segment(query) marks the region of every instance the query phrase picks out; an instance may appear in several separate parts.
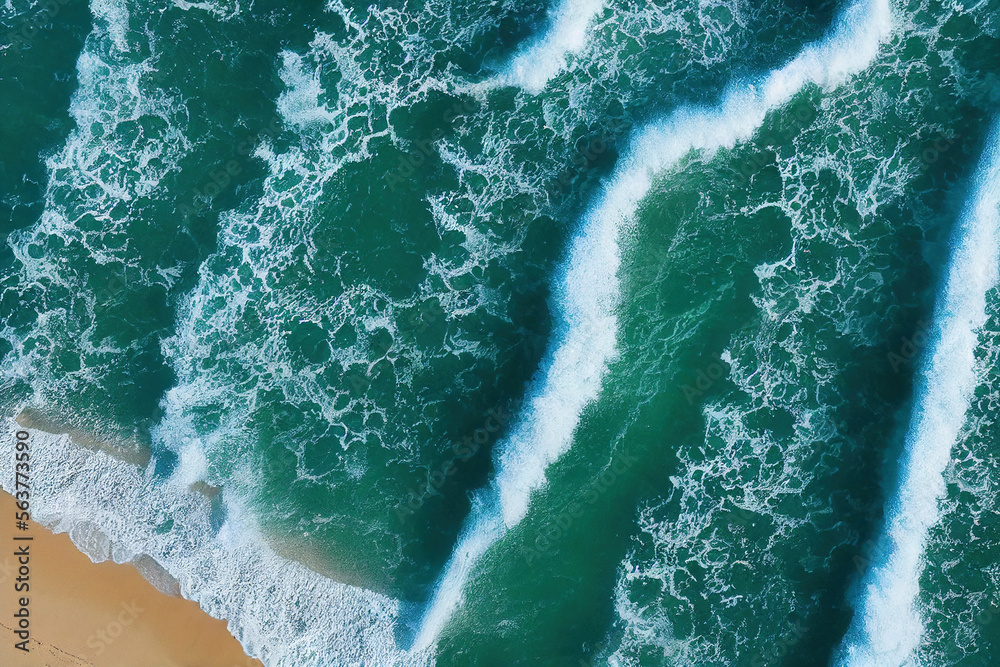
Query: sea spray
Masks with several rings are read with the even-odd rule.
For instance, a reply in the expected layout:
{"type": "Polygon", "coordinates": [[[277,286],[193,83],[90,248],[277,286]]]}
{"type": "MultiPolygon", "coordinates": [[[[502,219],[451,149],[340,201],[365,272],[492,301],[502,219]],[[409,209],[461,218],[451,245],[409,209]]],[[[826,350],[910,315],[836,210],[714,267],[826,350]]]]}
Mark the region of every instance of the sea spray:
{"type": "MultiPolygon", "coordinates": [[[[228,520],[217,530],[213,528],[212,502],[203,494],[175,484],[159,485],[150,466],[145,470],[102,452],[78,447],[67,437],[30,429],[33,463],[44,472],[33,479],[32,518],[57,533],[67,532],[77,546],[94,561],[137,562],[151,559],[177,580],[184,597],[194,600],[211,616],[228,620],[230,630],[249,654],[270,666],[297,667],[304,665],[379,665],[409,667],[428,664],[431,656],[397,651],[392,633],[401,606],[397,600],[328,579],[295,562],[277,556],[253,525],[252,517],[228,497],[228,520]]],[[[14,456],[0,456],[0,471],[6,491],[13,493],[14,456]]],[[[2,436],[11,438],[19,427],[12,419],[0,423],[2,436]]]]}
{"type": "Polygon", "coordinates": [[[887,500],[885,525],[875,551],[875,558],[861,585],[856,604],[856,612],[839,656],[839,664],[846,666],[891,666],[907,664],[921,640],[923,625],[916,603],[923,566],[922,557],[929,530],[939,518],[938,502],[945,492],[943,475],[965,419],[978,380],[976,366],[977,332],[986,322],[986,293],[998,283],[998,255],[1000,251],[1000,122],[990,134],[973,183],[970,198],[955,231],[951,261],[935,312],[932,340],[918,377],[915,403],[899,466],[897,486],[887,500]]]}
{"type": "Polygon", "coordinates": [[[567,54],[580,52],[587,44],[587,30],[603,9],[604,0],[563,0],[555,10],[550,25],[545,33],[531,42],[518,52],[502,74],[496,79],[495,83],[518,86],[534,94],[541,92],[550,80],[567,66],[567,54]]]}
{"type": "MultiPolygon", "coordinates": [[[[621,225],[613,357],[565,452],[539,484],[505,464],[511,485],[466,499],[499,471],[482,452],[452,467],[455,441],[478,432],[491,405],[529,407],[567,330],[554,306],[578,226],[627,150],[695,124],[699,109],[632,133],[683,105],[718,106],[731,84],[751,127],[766,75],[836,29],[835,15],[852,4],[688,0],[603,4],[538,94],[498,82],[506,65],[552,34],[561,0],[539,3],[305,4],[169,3],[152,12],[127,0],[75,3],[7,0],[2,29],[33,37],[3,53],[0,161],[0,219],[10,234],[0,260],[0,403],[33,431],[67,432],[75,445],[37,433],[39,510],[94,556],[126,561],[227,621],[249,652],[277,665],[413,664],[409,633],[464,526],[473,528],[449,591],[465,598],[426,657],[442,664],[809,664],[831,660],[851,619],[843,577],[878,492],[878,464],[928,349],[912,309],[929,287],[926,248],[955,177],[970,178],[980,157],[981,120],[1000,58],[995,32],[1000,1],[895,3],[901,19],[872,67],[833,90],[807,85],[740,144],[713,157],[711,135],[678,162],[654,146],[635,221],[621,225]],[[581,510],[579,490],[603,485],[610,450],[641,452],[629,479],[581,510]],[[535,8],[551,4],[547,18],[484,83],[497,49],[535,8]],[[527,487],[529,513],[506,535],[505,511],[514,517],[527,487]],[[104,440],[145,446],[145,463],[104,440]]],[[[924,547],[918,602],[925,629],[913,662],[930,665],[1000,664],[984,610],[996,609],[996,424],[1000,344],[994,288],[976,352],[980,378],[945,476],[949,492],[924,547]]]]}
{"type": "Polygon", "coordinates": [[[891,33],[891,10],[888,0],[863,0],[846,8],[828,38],[806,47],[795,59],[759,80],[733,85],[717,108],[683,108],[636,134],[629,151],[584,219],[561,271],[557,276],[553,309],[557,325],[554,345],[526,399],[526,407],[507,440],[497,447],[495,480],[478,494],[452,555],[422,617],[414,645],[419,651],[433,644],[461,601],[465,581],[481,556],[526,514],[531,494],[545,484],[545,469],[569,448],[583,410],[599,395],[603,377],[615,355],[617,328],[619,237],[628,230],[639,204],[648,191],[656,174],[672,167],[693,150],[714,151],[750,138],[770,111],[786,103],[808,83],[830,88],[866,68],[875,59],[881,44],[891,33]]]}

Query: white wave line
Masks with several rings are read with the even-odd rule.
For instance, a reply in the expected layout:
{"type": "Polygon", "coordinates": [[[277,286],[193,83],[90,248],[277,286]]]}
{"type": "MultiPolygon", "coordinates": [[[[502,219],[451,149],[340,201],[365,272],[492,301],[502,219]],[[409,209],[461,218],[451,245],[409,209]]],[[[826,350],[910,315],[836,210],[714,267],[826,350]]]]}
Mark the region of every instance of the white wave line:
{"type": "Polygon", "coordinates": [[[500,85],[518,86],[534,94],[541,92],[552,78],[561,72],[567,65],[567,54],[581,52],[586,45],[590,26],[604,8],[604,0],[563,0],[555,11],[549,27],[543,35],[532,40],[516,54],[505,70],[493,82],[500,85]]]}
{"type": "Polygon", "coordinates": [[[856,611],[839,656],[838,665],[892,667],[910,663],[923,634],[923,622],[916,604],[923,562],[923,553],[929,530],[939,519],[938,500],[945,495],[944,473],[966,417],[972,395],[978,383],[975,358],[979,330],[986,322],[986,292],[997,285],[1000,248],[1000,125],[998,121],[987,144],[973,184],[972,196],[958,223],[948,274],[936,307],[934,336],[918,376],[916,401],[899,466],[898,487],[887,500],[886,523],[857,597],[856,611]]]}
{"type": "Polygon", "coordinates": [[[527,398],[527,406],[507,438],[497,446],[496,477],[476,498],[452,556],[423,615],[414,647],[422,649],[432,645],[461,602],[465,581],[481,556],[526,514],[531,494],[545,484],[545,469],[569,448],[583,410],[598,397],[603,378],[616,353],[620,253],[618,239],[631,223],[638,205],[649,189],[654,175],[675,165],[692,150],[712,151],[751,138],[768,112],[784,104],[809,83],[831,88],[866,68],[873,61],[883,40],[888,37],[892,24],[889,0],[859,0],[844,11],[826,39],[808,46],[792,61],[755,82],[745,82],[730,89],[717,108],[681,108],[663,121],[648,126],[633,139],[631,149],[583,220],[555,284],[553,308],[558,338],[527,398]]]}

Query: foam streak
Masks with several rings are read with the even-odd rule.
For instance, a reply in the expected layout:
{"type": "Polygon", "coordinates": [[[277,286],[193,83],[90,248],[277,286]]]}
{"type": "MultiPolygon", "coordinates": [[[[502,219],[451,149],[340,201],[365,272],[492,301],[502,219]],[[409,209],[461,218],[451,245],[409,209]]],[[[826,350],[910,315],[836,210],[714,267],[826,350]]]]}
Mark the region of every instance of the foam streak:
{"type": "Polygon", "coordinates": [[[566,54],[580,52],[586,45],[588,28],[603,9],[604,0],[564,0],[556,10],[549,29],[540,37],[531,42],[517,54],[498,80],[501,84],[518,86],[535,94],[539,93],[551,79],[566,67],[566,54]]]}
{"type": "Polygon", "coordinates": [[[972,194],[956,230],[950,266],[936,309],[934,337],[918,379],[915,404],[900,463],[897,486],[886,504],[886,523],[875,552],[873,563],[860,588],[855,616],[844,643],[839,661],[839,665],[890,667],[909,663],[923,633],[923,625],[916,603],[924,548],[929,531],[939,518],[938,501],[945,493],[944,472],[963,424],[977,381],[975,354],[978,343],[977,331],[986,323],[986,293],[997,285],[1000,248],[1000,122],[992,132],[973,184],[972,194]]]}
{"type": "MultiPolygon", "coordinates": [[[[428,664],[428,656],[396,652],[393,631],[399,611],[399,601],[358,588],[337,583],[273,552],[253,525],[236,523],[238,512],[231,512],[222,527],[214,528],[212,503],[206,496],[177,485],[159,485],[151,472],[97,451],[81,448],[65,437],[31,429],[32,462],[47,472],[32,479],[32,517],[56,533],[67,532],[76,545],[94,561],[136,562],[149,557],[177,579],[182,593],[215,618],[228,619],[229,628],[249,654],[277,667],[312,665],[375,665],[416,667],[428,664]],[[169,531],[160,530],[166,521],[174,526],[169,531]]],[[[0,457],[0,485],[13,494],[14,457],[0,457]]],[[[19,427],[13,420],[0,420],[0,432],[9,439],[19,427]]]]}
{"type": "Polygon", "coordinates": [[[583,410],[598,397],[605,374],[616,353],[620,251],[617,239],[629,230],[638,205],[648,191],[656,174],[673,167],[692,150],[711,151],[749,139],[770,111],[788,102],[803,87],[810,84],[832,87],[869,66],[892,27],[889,0],[862,0],[845,9],[828,38],[805,48],[793,61],[759,80],[734,85],[717,108],[682,108],[661,122],[650,125],[633,138],[631,148],[584,219],[555,283],[553,311],[558,323],[554,344],[526,401],[526,407],[508,438],[497,447],[496,478],[478,497],[450,561],[425,612],[415,645],[420,649],[433,644],[461,601],[465,580],[480,556],[526,515],[531,494],[545,484],[545,469],[569,449],[583,410]]]}

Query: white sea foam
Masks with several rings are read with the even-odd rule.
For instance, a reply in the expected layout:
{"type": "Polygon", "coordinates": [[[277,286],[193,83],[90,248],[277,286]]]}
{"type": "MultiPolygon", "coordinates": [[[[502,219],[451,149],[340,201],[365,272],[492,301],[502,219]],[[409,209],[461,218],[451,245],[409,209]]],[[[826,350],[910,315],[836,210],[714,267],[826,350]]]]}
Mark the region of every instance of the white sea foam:
{"type": "Polygon", "coordinates": [[[872,565],[859,590],[856,613],[839,656],[840,665],[889,667],[911,663],[923,633],[923,623],[916,603],[923,566],[922,557],[928,532],[939,518],[938,504],[945,491],[943,477],[978,381],[975,354],[978,344],[978,331],[986,321],[986,292],[997,285],[1000,241],[1000,123],[989,140],[976,175],[970,200],[956,228],[951,263],[936,309],[932,342],[919,374],[915,404],[899,467],[897,486],[887,500],[886,523],[872,559],[872,565]]]}
{"type": "MultiPolygon", "coordinates": [[[[344,434],[330,455],[339,461],[316,469],[306,462],[305,445],[291,441],[287,447],[298,460],[290,479],[340,487],[365,483],[364,449],[378,443],[405,456],[424,425],[410,415],[393,418],[415,402],[402,400],[399,407],[382,404],[366,386],[352,387],[346,375],[340,384],[324,374],[332,366],[368,369],[387,353],[373,338],[380,330],[392,336],[397,387],[413,386],[413,370],[423,364],[418,346],[405,340],[399,325],[403,312],[433,294],[452,313],[447,293],[422,292],[409,298],[395,298],[367,282],[343,280],[339,267],[340,246],[329,238],[336,233],[324,225],[339,209],[328,185],[346,165],[371,158],[367,142],[390,133],[388,128],[364,133],[347,124],[378,116],[384,109],[410,103],[423,84],[419,76],[394,80],[373,75],[361,55],[368,40],[361,24],[350,24],[356,42],[345,45],[320,32],[306,56],[284,50],[280,55],[280,76],[286,87],[276,102],[289,147],[280,152],[265,138],[254,152],[269,168],[258,198],[220,216],[218,250],[200,266],[198,283],[180,304],[174,334],[163,341],[164,355],[175,371],[178,383],[163,397],[163,419],[151,430],[154,443],[178,454],[179,461],[167,486],[174,495],[198,481],[224,487],[222,503],[231,519],[220,532],[221,543],[238,542],[247,557],[268,547],[247,524],[258,511],[240,509],[261,486],[254,456],[258,434],[251,414],[265,392],[280,393],[285,404],[299,407],[344,434]],[[357,342],[331,349],[332,361],[307,361],[289,350],[285,331],[308,320],[331,332],[346,326],[356,332],[357,342]],[[251,339],[240,334],[247,311],[268,313],[251,339]],[[323,83],[321,69],[332,61],[342,76],[332,85],[323,83]],[[221,415],[217,423],[205,425],[204,413],[221,415]]],[[[263,600],[282,571],[299,566],[276,557],[261,562],[261,580],[252,582],[221,579],[212,584],[213,599],[231,621],[234,632],[247,649],[268,655],[267,664],[309,665],[382,664],[423,664],[426,655],[398,652],[393,634],[399,602],[318,578],[302,588],[297,601],[277,605],[296,629],[283,638],[267,629],[269,608],[263,600]],[[304,632],[308,638],[302,648],[287,640],[304,632]]],[[[454,334],[441,354],[458,354],[467,349],[462,335],[454,334]]],[[[191,563],[177,561],[167,567],[184,584],[191,563]]],[[[342,515],[317,517],[314,522],[328,523],[351,514],[346,506],[342,515]]],[[[185,594],[206,605],[200,591],[184,587],[185,594]]],[[[147,553],[147,544],[138,544],[133,551],[147,553]]]]}
{"type": "Polygon", "coordinates": [[[545,469],[569,448],[583,410],[598,397],[605,372],[616,353],[619,251],[618,238],[627,233],[639,203],[648,191],[656,174],[677,165],[691,150],[713,151],[751,138],[769,111],[784,104],[809,83],[829,89],[864,69],[875,59],[881,44],[891,33],[891,12],[888,0],[862,0],[846,8],[828,37],[805,48],[795,59],[759,80],[733,85],[716,108],[683,108],[640,132],[598,199],[585,216],[555,286],[556,341],[529,395],[523,412],[508,438],[497,447],[496,477],[480,498],[480,509],[471,513],[452,557],[426,609],[414,646],[422,648],[432,645],[462,600],[463,585],[476,560],[526,514],[532,493],[545,484],[545,469]]]}
{"type": "Polygon", "coordinates": [[[550,80],[566,67],[568,54],[580,52],[587,44],[588,29],[603,9],[604,0],[563,0],[556,9],[546,32],[520,50],[497,80],[499,84],[519,86],[532,93],[540,92],[550,80]]]}
{"type": "MultiPolygon", "coordinates": [[[[102,286],[92,283],[76,258],[81,253],[107,269],[114,267],[141,285],[169,285],[176,277],[176,267],[164,267],[157,273],[141,266],[129,252],[130,244],[124,241],[134,221],[142,220],[144,200],[162,195],[161,181],[178,170],[181,159],[193,147],[186,135],[188,111],[175,94],[147,85],[158,54],[156,41],[148,32],[130,31],[130,20],[148,20],[139,7],[127,2],[94,1],[91,7],[94,25],[75,66],[79,85],[71,99],[68,111],[75,125],[61,149],[48,156],[44,212],[35,225],[14,231],[7,240],[14,254],[21,283],[45,286],[34,308],[40,313],[29,336],[9,331],[4,332],[14,349],[0,364],[5,379],[16,378],[32,387],[37,403],[65,404],[65,395],[76,393],[99,369],[119,365],[122,351],[93,324],[102,286]],[[77,373],[51,372],[52,358],[23,343],[32,335],[55,341],[72,341],[71,347],[80,353],[81,370],[77,373]],[[54,249],[40,254],[31,252],[32,247],[54,249]],[[69,290],[69,302],[63,296],[62,289],[69,290]]],[[[105,295],[113,299],[117,290],[110,284],[105,295]]]]}
{"type": "MultiPolygon", "coordinates": [[[[317,406],[322,419],[346,434],[341,443],[344,450],[359,450],[372,441],[407,451],[420,425],[411,417],[392,419],[392,412],[347,380],[330,382],[327,361],[307,362],[287,348],[285,330],[308,320],[331,332],[349,326],[357,335],[356,343],[331,349],[330,354],[343,369],[369,369],[386,351],[378,352],[374,336],[383,331],[392,336],[395,354],[406,359],[394,369],[399,385],[410,384],[423,352],[405,340],[399,324],[406,309],[416,307],[432,294],[452,313],[447,293],[436,293],[428,287],[408,298],[394,298],[372,283],[341,281],[335,232],[324,226],[339,209],[328,187],[344,166],[372,158],[367,143],[390,134],[390,128],[369,132],[349,128],[349,124],[379,113],[377,109],[404,103],[422,83],[415,80],[382,80],[372,77],[359,57],[365,37],[358,26],[351,26],[358,31],[357,42],[345,46],[319,32],[305,56],[284,49],[280,54],[280,76],[285,86],[276,103],[283,126],[296,140],[282,152],[276,152],[266,138],[253,154],[269,166],[260,197],[220,216],[219,251],[201,265],[199,282],[181,303],[174,334],[163,342],[165,356],[174,367],[179,382],[164,397],[164,420],[153,430],[156,441],[181,454],[194,444],[212,460],[254,442],[250,413],[262,390],[279,391],[289,404],[317,406]],[[271,313],[253,340],[240,337],[241,319],[254,308],[271,313]],[[218,409],[224,416],[214,428],[198,427],[198,412],[218,409]],[[320,72],[331,59],[342,76],[334,85],[323,85],[320,72]],[[277,285],[272,277],[297,272],[300,280],[277,285]],[[311,286],[338,284],[341,293],[311,286]],[[220,362],[209,369],[202,365],[205,357],[220,362]],[[406,423],[406,429],[390,431],[396,423],[406,423]]],[[[445,347],[446,355],[468,349],[461,336],[453,336],[445,347]]],[[[300,447],[297,478],[318,481],[319,475],[303,466],[300,447]]],[[[331,483],[346,471],[338,467],[321,474],[331,483]]],[[[225,479],[205,479],[214,484],[225,484],[225,479]]],[[[348,458],[359,455],[353,451],[341,455],[348,458]]]]}
{"type": "MultiPolygon", "coordinates": [[[[420,665],[427,657],[397,652],[393,634],[399,602],[361,589],[338,584],[274,553],[254,526],[251,512],[242,509],[239,480],[210,478],[213,446],[247,416],[231,383],[197,376],[198,363],[210,356],[221,365],[239,362],[243,347],[217,335],[228,330],[203,331],[183,316],[190,310],[209,309],[207,301],[220,295],[244,302],[255,294],[225,285],[233,275],[214,276],[206,269],[209,279],[182,308],[178,331],[181,380],[189,379],[166,396],[164,420],[151,430],[155,443],[169,445],[180,457],[170,482],[153,479],[154,464],[145,471],[98,452],[78,448],[64,438],[32,432],[33,461],[47,472],[33,488],[33,514],[43,523],[70,534],[75,543],[95,560],[131,561],[147,555],[179,582],[181,592],[215,617],[225,619],[249,653],[272,665],[420,665]],[[228,410],[214,433],[182,410],[213,399],[228,410]],[[232,482],[214,504],[188,487],[197,481],[232,482]]],[[[142,219],[142,200],[156,196],[162,179],[175,171],[192,143],[185,138],[186,109],[172,93],[149,86],[146,77],[153,70],[157,51],[150,32],[129,29],[146,18],[134,4],[97,0],[92,5],[95,27],[76,65],[80,85],[69,108],[76,125],[62,150],[50,158],[46,208],[39,223],[11,238],[23,284],[59,285],[52,300],[43,300],[32,334],[42,333],[54,341],[73,341],[90,356],[81,374],[51,371],[44,356],[18,352],[5,355],[2,383],[25,377],[35,388],[34,405],[64,406],[83,375],[121,366],[122,350],[96,335],[93,288],[73,272],[64,252],[45,253],[40,259],[28,252],[32,242],[58,236],[99,264],[131,262],[130,244],[108,242],[131,233],[129,223],[142,219]],[[120,126],[137,125],[148,116],[159,119],[137,137],[120,126]],[[102,224],[89,227],[77,223],[89,215],[102,224]],[[68,289],[74,296],[69,309],[62,294],[68,289]]],[[[280,209],[293,229],[308,217],[325,180],[344,160],[366,155],[363,147],[354,154],[323,134],[315,151],[327,160],[309,160],[302,148],[275,157],[265,145],[260,152],[279,175],[303,173],[311,179],[290,195],[288,186],[268,189],[261,209],[280,209]]],[[[285,57],[286,109],[310,120],[320,118],[315,80],[295,57],[285,57]]],[[[220,246],[257,258],[257,247],[242,235],[254,217],[228,215],[220,232],[220,246]]],[[[261,355],[281,376],[279,381],[295,400],[322,385],[303,371],[301,383],[264,347],[261,355]]],[[[271,262],[250,265],[265,272],[300,249],[295,243],[279,255],[274,226],[261,225],[271,262]]],[[[129,264],[143,286],[175,279],[174,266],[142,276],[129,264]]],[[[373,313],[375,297],[361,293],[359,310],[373,313]]],[[[284,299],[302,309],[312,306],[296,294],[284,299]]],[[[228,311],[209,322],[225,324],[228,311]]],[[[15,426],[5,419],[0,427],[6,433],[15,426]]],[[[5,461],[5,477],[13,480],[9,461],[5,461]]],[[[337,121],[346,124],[350,115],[341,113],[337,121]]],[[[337,317],[343,307],[326,309],[337,317]]]]}
{"type": "Polygon", "coordinates": [[[173,0],[173,5],[183,11],[188,11],[192,9],[201,10],[214,14],[223,19],[229,19],[240,14],[241,10],[241,5],[239,0],[221,0],[218,2],[188,2],[185,0],[173,0]]]}
{"type": "MultiPolygon", "coordinates": [[[[204,495],[171,485],[160,484],[151,476],[151,465],[146,471],[102,453],[76,447],[67,437],[29,431],[33,464],[45,473],[32,479],[32,517],[57,532],[66,532],[92,560],[125,563],[149,556],[176,579],[184,596],[198,602],[207,613],[229,622],[229,628],[249,654],[273,666],[332,665],[399,665],[408,667],[429,663],[429,655],[397,652],[393,633],[401,605],[394,599],[332,581],[274,553],[231,502],[225,523],[216,531],[212,505],[204,495]]],[[[13,493],[13,457],[1,457],[0,466],[4,489],[13,493]]],[[[9,417],[3,424],[4,437],[12,438],[17,426],[9,417]]]]}
{"type": "Polygon", "coordinates": [[[104,23],[111,39],[118,51],[124,53],[129,51],[128,35],[129,31],[130,13],[127,4],[114,0],[92,0],[90,7],[92,14],[99,24],[104,23]]]}
{"type": "Polygon", "coordinates": [[[285,50],[282,54],[282,63],[281,76],[286,85],[286,89],[279,98],[277,108],[287,123],[299,128],[317,124],[337,125],[344,115],[329,111],[320,99],[324,92],[319,80],[319,69],[307,67],[301,55],[285,50]]]}

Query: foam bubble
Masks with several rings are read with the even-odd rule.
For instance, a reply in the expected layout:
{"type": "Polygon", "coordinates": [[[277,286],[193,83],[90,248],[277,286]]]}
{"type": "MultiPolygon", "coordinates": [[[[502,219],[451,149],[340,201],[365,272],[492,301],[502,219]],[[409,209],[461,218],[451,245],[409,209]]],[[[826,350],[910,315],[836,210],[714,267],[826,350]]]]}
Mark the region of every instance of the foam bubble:
{"type": "MultiPolygon", "coordinates": [[[[176,578],[183,596],[197,602],[211,616],[228,620],[229,628],[250,655],[274,666],[327,665],[398,665],[407,667],[430,664],[430,655],[397,651],[393,632],[400,612],[399,601],[327,579],[301,565],[275,555],[237,504],[230,503],[226,521],[217,531],[211,502],[203,495],[174,485],[159,485],[151,474],[153,466],[144,470],[97,452],[76,447],[68,438],[31,430],[32,461],[46,473],[32,479],[32,517],[55,532],[66,532],[92,561],[138,562],[176,578]]],[[[13,457],[4,457],[0,464],[6,490],[13,493],[13,457]]],[[[12,437],[17,425],[8,418],[2,427],[6,437],[12,437]]]]}
{"type": "Polygon", "coordinates": [[[123,348],[142,345],[145,341],[117,342],[94,326],[101,308],[113,305],[135,286],[172,286],[179,276],[178,266],[156,267],[136,256],[134,245],[126,240],[135,223],[143,220],[145,199],[158,197],[163,180],[179,170],[180,161],[193,147],[186,135],[187,110],[174,93],[146,85],[157,57],[156,40],[147,33],[130,32],[130,21],[146,18],[131,3],[97,0],[90,6],[95,24],[75,64],[79,86],[71,98],[69,112],[75,125],[60,150],[46,158],[47,179],[44,210],[35,225],[12,232],[8,241],[15,255],[18,286],[40,317],[26,330],[3,330],[14,350],[2,360],[4,375],[30,385],[38,404],[67,404],[66,396],[76,394],[107,369],[119,368],[123,348]],[[55,356],[25,342],[41,338],[67,347],[80,369],[63,373],[55,356]],[[107,276],[102,283],[93,276],[107,276]],[[30,295],[32,283],[38,291],[30,295]]]}
{"type": "Polygon", "coordinates": [[[92,0],[90,5],[92,14],[98,25],[106,26],[106,30],[117,50],[123,53],[128,52],[130,48],[128,40],[130,14],[127,4],[118,0],[92,0]]]}
{"type": "Polygon", "coordinates": [[[971,197],[957,227],[948,273],[936,308],[932,343],[919,374],[915,404],[900,461],[897,486],[887,500],[886,519],[871,568],[863,580],[857,601],[857,610],[838,659],[841,665],[901,665],[907,662],[920,643],[924,625],[915,604],[919,590],[923,551],[929,530],[939,519],[938,501],[944,494],[943,474],[950,461],[950,454],[965,421],[971,397],[978,383],[975,355],[978,344],[978,331],[986,321],[985,293],[997,284],[1000,237],[1000,123],[988,141],[976,176],[971,197]]]}
{"type": "Polygon", "coordinates": [[[279,98],[277,106],[282,116],[289,124],[301,128],[316,124],[329,125],[337,125],[339,115],[331,112],[319,99],[324,92],[319,81],[319,70],[310,68],[304,63],[301,55],[285,50],[282,54],[281,78],[285,83],[286,89],[279,98]]]}
{"type": "Polygon", "coordinates": [[[569,449],[583,410],[598,397],[605,372],[616,353],[617,319],[615,313],[619,298],[618,268],[620,263],[619,237],[628,232],[640,201],[647,193],[656,174],[674,166],[691,151],[710,151],[731,146],[752,136],[769,111],[785,103],[807,83],[829,87],[864,69],[874,58],[892,26],[888,0],[863,0],[846,8],[829,37],[806,48],[788,64],[759,81],[734,85],[717,108],[683,108],[635,135],[631,149],[584,218],[556,280],[554,309],[557,339],[526,399],[526,406],[508,438],[497,447],[496,477],[482,495],[484,511],[471,514],[438,586],[425,611],[415,646],[423,648],[433,644],[461,601],[464,581],[472,567],[469,554],[480,554],[525,516],[532,493],[544,485],[546,468],[569,449]],[[501,520],[504,530],[494,530],[501,520]]]}
{"type": "Polygon", "coordinates": [[[229,19],[241,13],[241,4],[239,0],[219,0],[215,2],[201,1],[203,2],[189,2],[186,0],[172,0],[174,6],[183,11],[187,11],[194,9],[205,11],[214,14],[223,19],[229,19]]]}
{"type": "Polygon", "coordinates": [[[498,78],[496,83],[519,86],[535,95],[542,90],[550,80],[566,67],[568,54],[580,52],[586,46],[588,29],[604,8],[604,0],[563,0],[556,9],[546,32],[521,50],[498,78]]]}

